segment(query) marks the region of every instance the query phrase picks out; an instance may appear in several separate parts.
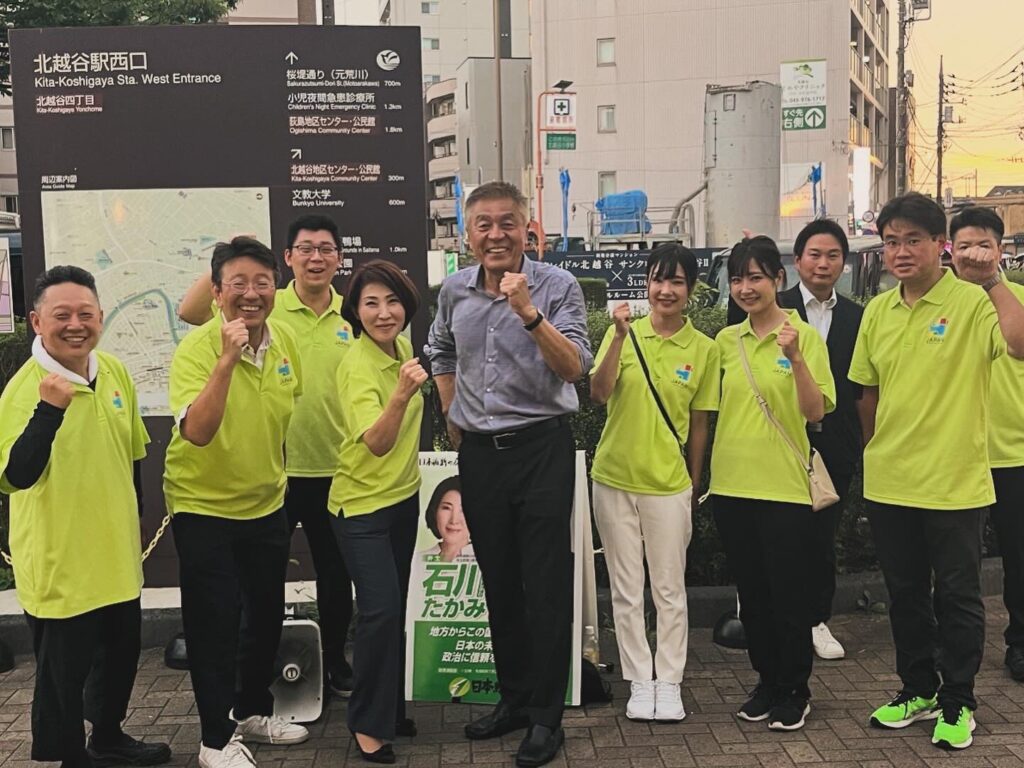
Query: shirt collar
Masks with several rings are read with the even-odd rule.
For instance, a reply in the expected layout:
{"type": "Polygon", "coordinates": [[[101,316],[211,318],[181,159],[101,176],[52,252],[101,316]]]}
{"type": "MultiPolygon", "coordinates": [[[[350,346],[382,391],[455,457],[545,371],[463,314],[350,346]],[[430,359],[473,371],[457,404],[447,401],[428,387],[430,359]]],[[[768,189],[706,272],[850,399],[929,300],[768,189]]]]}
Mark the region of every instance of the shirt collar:
{"type": "Polygon", "coordinates": [[[91,381],[95,380],[98,374],[98,358],[93,350],[88,354],[88,381],[78,374],[71,371],[58,362],[44,347],[40,336],[36,336],[33,341],[31,350],[32,356],[37,363],[50,373],[57,373],[72,383],[89,386],[91,381]]]}
{"type": "MultiPolygon", "coordinates": [[[[687,319],[682,328],[666,339],[667,340],[682,348],[688,347],[696,334],[691,321],[687,319]]],[[[645,315],[635,322],[633,325],[634,330],[637,335],[644,338],[652,338],[661,336],[655,330],[650,319],[650,315],[645,315]]]]}
{"type": "MultiPolygon", "coordinates": [[[[943,266],[941,278],[919,299],[931,304],[941,305],[955,287],[957,279],[949,268],[943,266]]],[[[891,309],[904,304],[901,284],[891,291],[893,295],[890,304],[891,309]]]]}
{"type": "Polygon", "coordinates": [[[830,297],[823,302],[820,302],[806,286],[800,280],[799,289],[802,297],[803,305],[806,307],[813,302],[820,304],[823,308],[831,310],[835,307],[838,301],[836,292],[833,286],[830,297]]]}
{"type": "Polygon", "coordinates": [[[410,342],[401,334],[396,339],[396,351],[398,355],[398,359],[393,358],[384,352],[364,329],[357,342],[365,348],[366,357],[382,371],[386,370],[394,366],[396,367],[410,358],[412,349],[410,342]]]}
{"type": "MultiPolygon", "coordinates": [[[[263,338],[258,348],[254,350],[248,342],[243,348],[242,352],[243,360],[255,364],[257,360],[261,361],[264,354],[269,348],[273,342],[270,322],[265,322],[263,338]]],[[[211,341],[218,355],[222,354],[223,348],[220,329],[224,322],[223,311],[218,311],[213,318],[212,322],[216,332],[211,334],[211,341]]]]}
{"type": "MultiPolygon", "coordinates": [[[[781,324],[772,330],[763,338],[758,340],[752,328],[750,319],[748,315],[738,326],[738,335],[741,337],[748,334],[754,336],[755,341],[763,341],[764,339],[771,338],[775,336],[781,324]]],[[[783,309],[783,311],[788,317],[791,323],[794,319],[799,320],[799,315],[796,310],[788,309],[783,309]]]]}
{"type": "MultiPolygon", "coordinates": [[[[466,285],[469,289],[476,290],[483,290],[484,273],[482,265],[478,263],[477,264],[465,270],[466,276],[466,285]]],[[[524,254],[522,257],[522,273],[527,276],[527,285],[531,288],[535,286],[536,278],[536,266],[534,262],[524,254]]]]}
{"type": "MultiPolygon", "coordinates": [[[[292,311],[313,311],[311,308],[304,304],[299,296],[295,287],[296,280],[292,279],[286,287],[278,290],[276,296],[275,301],[280,302],[285,310],[292,311]]],[[[342,296],[335,291],[333,286],[329,286],[331,297],[331,301],[327,311],[340,314],[342,303],[342,296]]]]}

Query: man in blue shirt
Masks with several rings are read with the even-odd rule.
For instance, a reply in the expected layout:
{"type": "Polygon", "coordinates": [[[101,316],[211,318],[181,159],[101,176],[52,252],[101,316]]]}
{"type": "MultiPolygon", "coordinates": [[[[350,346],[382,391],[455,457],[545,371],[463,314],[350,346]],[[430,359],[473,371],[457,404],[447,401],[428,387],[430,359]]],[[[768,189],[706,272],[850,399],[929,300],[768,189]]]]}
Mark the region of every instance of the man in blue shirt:
{"type": "Polygon", "coordinates": [[[592,367],[582,290],[568,271],[524,257],[528,204],[515,185],[493,181],[474,190],[466,201],[467,235],[477,266],[458,272],[444,281],[425,351],[430,360],[453,443],[458,447],[464,511],[484,580],[501,700],[491,713],[465,726],[468,739],[488,739],[528,726],[516,757],[517,766],[532,768],[553,760],[564,740],[561,721],[570,666],[573,593],[570,523],[574,484],[574,443],[567,416],[579,408],[573,383],[592,367]]]}

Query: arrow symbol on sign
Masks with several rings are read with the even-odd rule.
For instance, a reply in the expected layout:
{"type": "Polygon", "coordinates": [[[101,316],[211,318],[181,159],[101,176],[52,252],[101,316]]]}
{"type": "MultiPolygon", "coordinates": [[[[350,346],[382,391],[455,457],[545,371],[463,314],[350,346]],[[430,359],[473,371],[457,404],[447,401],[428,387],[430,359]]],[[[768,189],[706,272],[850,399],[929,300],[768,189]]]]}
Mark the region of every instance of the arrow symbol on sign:
{"type": "Polygon", "coordinates": [[[285,56],[285,60],[291,64],[293,64],[298,60],[298,56],[292,51],[291,51],[285,56]]]}
{"type": "Polygon", "coordinates": [[[302,150],[299,148],[295,148],[291,149],[291,159],[302,159],[302,150]]]}
{"type": "Polygon", "coordinates": [[[824,115],[821,109],[817,108],[812,108],[807,110],[804,117],[807,125],[812,128],[817,128],[822,126],[824,122],[824,115]]]}

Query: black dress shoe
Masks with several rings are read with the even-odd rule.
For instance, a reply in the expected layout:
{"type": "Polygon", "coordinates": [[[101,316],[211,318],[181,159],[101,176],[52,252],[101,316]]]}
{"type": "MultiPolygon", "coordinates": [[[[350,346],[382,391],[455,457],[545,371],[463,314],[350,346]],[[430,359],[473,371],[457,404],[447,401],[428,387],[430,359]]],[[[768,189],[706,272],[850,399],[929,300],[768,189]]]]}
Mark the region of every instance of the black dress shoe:
{"type": "Polygon", "coordinates": [[[473,740],[481,740],[495,738],[519,729],[526,728],[529,724],[528,716],[522,711],[513,710],[511,706],[504,701],[500,701],[490,713],[467,724],[464,729],[466,737],[473,740]]]}
{"type": "Polygon", "coordinates": [[[1024,682],[1024,646],[1020,645],[1015,645],[1007,648],[1005,659],[1005,663],[1009,670],[1011,677],[1016,681],[1024,682]]]}
{"type": "Polygon", "coordinates": [[[396,756],[390,743],[386,743],[373,752],[368,752],[364,751],[356,737],[355,732],[350,729],[353,739],[362,759],[367,762],[382,764],[392,764],[396,763],[396,756]]]}
{"type": "Polygon", "coordinates": [[[564,730],[560,727],[554,729],[538,724],[532,724],[530,728],[520,745],[515,761],[520,768],[536,768],[549,762],[556,757],[564,742],[564,730]]]}
{"type": "Polygon", "coordinates": [[[168,744],[159,742],[147,743],[136,740],[126,734],[121,734],[120,740],[113,744],[96,744],[90,735],[86,750],[94,765],[98,768],[104,768],[108,766],[152,766],[168,762],[171,758],[171,750],[168,744]]]}
{"type": "Polygon", "coordinates": [[[396,736],[405,737],[414,737],[417,735],[418,731],[414,720],[410,718],[402,718],[396,722],[395,730],[396,732],[396,736]]]}
{"type": "Polygon", "coordinates": [[[354,686],[354,673],[350,666],[346,662],[329,670],[327,677],[327,686],[330,692],[339,697],[346,699],[350,697],[354,686]]]}

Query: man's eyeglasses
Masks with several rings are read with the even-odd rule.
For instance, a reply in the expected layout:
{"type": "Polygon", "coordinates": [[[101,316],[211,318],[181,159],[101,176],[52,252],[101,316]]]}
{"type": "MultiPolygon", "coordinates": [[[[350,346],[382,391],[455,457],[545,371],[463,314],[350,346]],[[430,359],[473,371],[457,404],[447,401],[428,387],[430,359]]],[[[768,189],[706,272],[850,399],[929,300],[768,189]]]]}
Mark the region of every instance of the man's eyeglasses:
{"type": "Polygon", "coordinates": [[[905,246],[909,250],[913,250],[927,244],[936,242],[937,238],[908,237],[902,240],[895,238],[886,238],[883,242],[883,248],[888,251],[893,252],[898,251],[901,246],[905,246]]]}
{"type": "Polygon", "coordinates": [[[268,280],[257,280],[251,283],[241,280],[237,280],[223,284],[224,289],[239,295],[246,293],[250,288],[259,294],[267,294],[271,293],[275,290],[275,286],[273,282],[268,280]]]}
{"type": "Polygon", "coordinates": [[[293,249],[302,255],[307,256],[311,256],[315,251],[319,252],[321,256],[328,257],[339,254],[339,249],[333,245],[322,245],[316,246],[306,243],[294,245],[293,249]]]}

